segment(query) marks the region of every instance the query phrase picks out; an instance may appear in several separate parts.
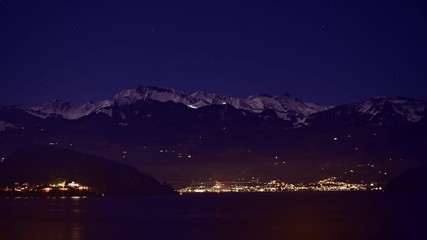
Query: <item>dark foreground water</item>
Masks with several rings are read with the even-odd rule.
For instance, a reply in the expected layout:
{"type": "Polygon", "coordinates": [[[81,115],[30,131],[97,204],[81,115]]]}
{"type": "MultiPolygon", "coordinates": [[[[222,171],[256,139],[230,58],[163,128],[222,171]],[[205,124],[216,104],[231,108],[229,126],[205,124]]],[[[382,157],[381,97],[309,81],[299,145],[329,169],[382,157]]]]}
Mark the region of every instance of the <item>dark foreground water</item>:
{"type": "Polygon", "coordinates": [[[366,192],[328,193],[304,192],[298,193],[261,194],[254,193],[240,194],[210,194],[158,197],[125,198],[47,199],[0,199],[0,239],[148,239],[300,239],[427,239],[427,195],[400,195],[366,192]]]}

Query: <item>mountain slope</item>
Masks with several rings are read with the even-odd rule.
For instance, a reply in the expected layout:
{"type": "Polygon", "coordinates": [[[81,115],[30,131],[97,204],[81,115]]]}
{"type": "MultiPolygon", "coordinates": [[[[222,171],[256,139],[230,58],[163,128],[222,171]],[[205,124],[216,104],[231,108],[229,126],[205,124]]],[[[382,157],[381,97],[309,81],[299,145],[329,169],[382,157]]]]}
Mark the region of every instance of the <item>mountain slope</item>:
{"type": "Polygon", "coordinates": [[[108,100],[96,102],[88,102],[84,104],[80,105],[72,104],[69,102],[60,99],[56,99],[50,102],[47,102],[39,106],[32,107],[24,109],[29,113],[38,117],[44,118],[49,117],[62,117],[66,119],[77,119],[89,115],[93,113],[104,113],[108,115],[111,115],[112,102],[108,100]]]}
{"type": "MultiPolygon", "coordinates": [[[[426,102],[400,97],[379,97],[326,109],[320,112],[318,107],[300,101],[288,94],[280,97],[261,95],[241,99],[200,92],[189,95],[175,90],[149,87],[141,87],[133,90],[126,90],[116,95],[109,105],[93,110],[83,111],[85,115],[74,119],[68,119],[52,112],[44,117],[39,117],[20,107],[0,107],[0,120],[4,130],[0,132],[0,157],[4,157],[20,146],[29,144],[48,145],[69,148],[94,155],[113,159],[151,172],[163,179],[173,180],[182,179],[191,180],[200,178],[204,179],[214,177],[232,179],[237,176],[244,178],[258,176],[268,176],[272,178],[294,178],[328,176],[340,176],[347,179],[383,182],[407,169],[426,164],[427,133],[426,102]],[[284,113],[288,120],[279,115],[284,113]]],[[[56,101],[55,109],[67,112],[74,105],[56,101]]]]}
{"type": "Polygon", "coordinates": [[[15,151],[5,162],[0,165],[0,183],[9,186],[17,182],[22,183],[45,184],[52,183],[59,179],[78,182],[91,187],[100,192],[112,195],[142,195],[165,194],[173,194],[173,191],[165,185],[161,185],[158,181],[151,177],[140,173],[136,168],[105,159],[84,154],[68,149],[61,149],[52,147],[32,146],[26,146],[15,151]]]}
{"type": "Polygon", "coordinates": [[[355,103],[347,104],[335,107],[322,112],[312,114],[306,121],[307,124],[324,126],[326,122],[335,124],[328,124],[332,127],[343,127],[343,125],[351,126],[366,125],[405,125],[419,122],[427,116],[427,104],[426,102],[414,99],[401,97],[377,97],[355,103]]]}

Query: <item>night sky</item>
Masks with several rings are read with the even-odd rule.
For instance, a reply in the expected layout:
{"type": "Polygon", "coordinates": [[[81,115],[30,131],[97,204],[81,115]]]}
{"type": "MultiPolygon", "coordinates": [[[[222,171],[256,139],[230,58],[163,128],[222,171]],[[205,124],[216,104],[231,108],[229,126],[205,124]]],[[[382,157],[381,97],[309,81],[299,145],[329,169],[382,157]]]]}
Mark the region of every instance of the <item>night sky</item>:
{"type": "Polygon", "coordinates": [[[424,1],[213,1],[121,1],[49,0],[36,1],[22,0],[0,0],[0,105],[11,104],[22,104],[33,105],[56,98],[80,102],[91,100],[111,99],[117,91],[142,85],[150,85],[175,88],[189,93],[198,90],[240,97],[261,93],[280,95],[288,91],[300,99],[336,105],[381,95],[398,95],[427,100],[427,7],[424,1]]]}

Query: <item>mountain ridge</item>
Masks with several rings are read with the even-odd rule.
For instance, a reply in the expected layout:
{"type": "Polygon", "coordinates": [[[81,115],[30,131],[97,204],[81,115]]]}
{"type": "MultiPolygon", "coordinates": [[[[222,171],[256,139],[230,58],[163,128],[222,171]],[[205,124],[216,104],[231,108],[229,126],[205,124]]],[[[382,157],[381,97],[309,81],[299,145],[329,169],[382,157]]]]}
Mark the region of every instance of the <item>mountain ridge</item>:
{"type": "Polygon", "coordinates": [[[281,96],[274,96],[265,94],[253,95],[246,98],[240,98],[199,91],[189,94],[170,88],[164,88],[149,86],[139,86],[136,88],[119,91],[111,100],[105,100],[94,102],[90,101],[83,104],[75,104],[59,99],[55,99],[37,106],[22,108],[27,112],[38,117],[44,118],[49,117],[62,117],[68,119],[77,119],[88,115],[92,113],[103,113],[111,116],[111,108],[118,107],[128,106],[138,101],[143,101],[152,100],[162,102],[169,102],[180,103],[194,109],[211,105],[230,105],[237,109],[246,110],[257,113],[260,113],[265,110],[272,110],[276,112],[279,118],[286,120],[297,119],[297,122],[301,122],[311,114],[332,108],[329,106],[325,106],[315,103],[302,101],[288,93],[286,93],[281,96]]]}
{"type": "MultiPolygon", "coordinates": [[[[246,98],[237,98],[199,91],[189,94],[174,89],[149,86],[139,86],[139,87],[120,91],[110,100],[104,100],[95,102],[91,101],[81,104],[76,104],[60,99],[55,99],[37,106],[30,107],[18,106],[2,106],[3,112],[9,112],[16,108],[34,117],[42,119],[51,118],[60,118],[68,120],[77,120],[95,114],[101,114],[120,122],[120,126],[127,126],[126,121],[139,112],[144,112],[143,105],[137,103],[146,102],[157,102],[161,104],[178,104],[196,112],[203,112],[205,108],[211,108],[215,106],[221,106],[234,108],[244,116],[255,116],[267,120],[276,118],[285,122],[286,128],[300,128],[306,126],[324,125],[328,122],[335,122],[339,124],[352,125],[368,124],[373,125],[392,124],[411,124],[422,121],[427,115],[427,103],[421,100],[397,96],[393,97],[380,96],[353,103],[336,106],[326,106],[309,102],[304,102],[288,93],[279,96],[275,96],[266,94],[252,95],[246,98]],[[128,109],[133,109],[133,113],[129,113],[128,109]]],[[[0,131],[12,130],[21,127],[9,118],[1,119],[0,131]]],[[[147,112],[145,117],[149,117],[153,114],[147,112]]],[[[23,115],[17,112],[13,114],[23,115]]],[[[213,108],[218,110],[222,108],[213,108]]]]}

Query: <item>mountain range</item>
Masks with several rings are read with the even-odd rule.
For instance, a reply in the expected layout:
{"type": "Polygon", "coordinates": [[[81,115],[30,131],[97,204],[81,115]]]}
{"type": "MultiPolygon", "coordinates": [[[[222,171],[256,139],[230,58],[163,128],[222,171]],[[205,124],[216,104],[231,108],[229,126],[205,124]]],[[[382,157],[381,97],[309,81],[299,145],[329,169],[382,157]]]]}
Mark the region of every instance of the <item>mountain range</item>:
{"type": "Polygon", "coordinates": [[[175,181],[218,179],[278,178],[302,181],[321,177],[338,176],[353,181],[367,181],[384,182],[403,171],[426,163],[427,102],[403,97],[376,97],[355,103],[332,106],[303,101],[287,93],[281,96],[273,96],[264,94],[240,98],[202,92],[189,94],[169,88],[143,87],[120,91],[110,100],[77,104],[58,99],[34,107],[16,106],[2,106],[0,111],[0,155],[4,162],[13,150],[23,145],[34,144],[70,148],[136,166],[164,180],[175,181]]]}
{"type": "Polygon", "coordinates": [[[266,110],[273,110],[281,118],[285,120],[302,121],[311,114],[328,109],[331,106],[324,106],[314,103],[308,102],[304,102],[287,93],[282,96],[258,95],[245,98],[238,98],[203,92],[198,91],[189,95],[183,92],[168,88],[150,87],[137,87],[139,88],[125,90],[121,91],[114,96],[112,100],[107,100],[96,102],[89,102],[82,104],[75,104],[59,99],[54,100],[35,107],[23,108],[24,110],[33,115],[44,118],[49,117],[62,117],[66,119],[77,119],[95,113],[104,113],[111,116],[113,107],[123,107],[130,106],[139,101],[151,101],[180,103],[190,108],[196,109],[202,107],[217,105],[228,105],[240,110],[244,110],[256,113],[260,113],[266,110]]]}

